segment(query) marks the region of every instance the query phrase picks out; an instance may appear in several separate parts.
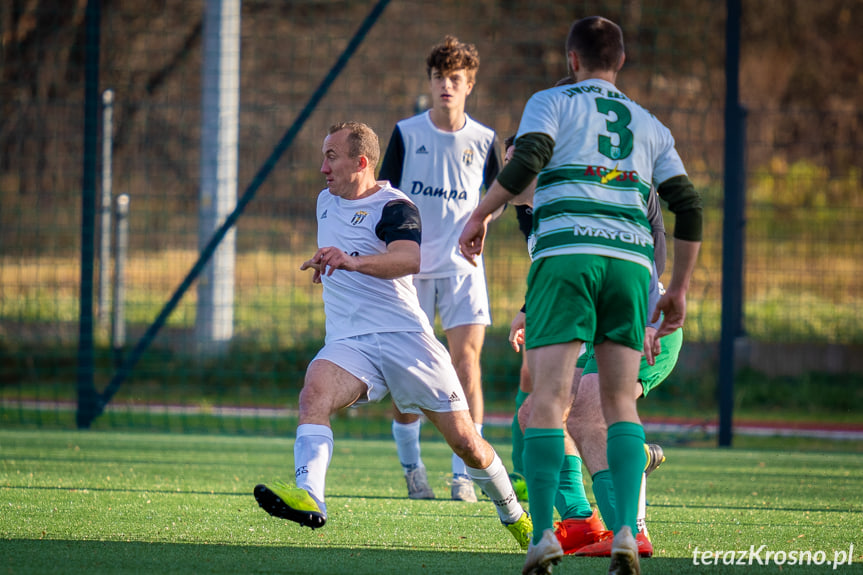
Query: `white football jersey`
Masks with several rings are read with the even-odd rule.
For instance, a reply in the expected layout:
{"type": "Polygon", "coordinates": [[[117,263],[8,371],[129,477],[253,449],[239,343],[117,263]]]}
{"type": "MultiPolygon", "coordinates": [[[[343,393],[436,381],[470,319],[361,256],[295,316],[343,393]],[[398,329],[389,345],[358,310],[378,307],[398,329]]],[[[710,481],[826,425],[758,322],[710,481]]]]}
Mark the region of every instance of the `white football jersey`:
{"type": "Polygon", "coordinates": [[[480,201],[482,188],[492,183],[500,168],[498,155],[495,149],[495,132],[466,115],[466,122],[463,128],[454,132],[442,131],[433,125],[428,111],[398,122],[386,152],[379,176],[404,192],[419,208],[423,229],[421,249],[421,272],[415,276],[424,279],[444,277],[471,272],[474,268],[459,252],[458,239],[468,218],[480,201]]]}
{"type": "MultiPolygon", "coordinates": [[[[433,331],[429,321],[419,305],[411,274],[395,279],[383,279],[356,272],[337,270],[330,276],[322,274],[323,296],[326,319],[326,342],[369,333],[407,331],[433,331]]],[[[419,238],[420,226],[413,203],[400,191],[380,181],[382,188],[370,196],[356,200],[348,200],[332,195],[327,188],[318,195],[316,214],[318,224],[317,239],[319,248],[334,246],[354,256],[381,254],[386,253],[386,238],[395,233],[397,239],[419,238]]]]}
{"type": "Polygon", "coordinates": [[[629,260],[652,269],[653,241],[646,213],[646,206],[652,183],[657,185],[672,177],[686,174],[670,131],[650,113],[624,95],[611,83],[600,80],[588,80],[580,83],[552,88],[534,94],[526,105],[518,131],[518,137],[528,133],[542,133],[551,137],[555,145],[551,160],[540,173],[534,200],[534,229],[536,240],[533,252],[534,258],[563,254],[593,254],[629,260]]]}

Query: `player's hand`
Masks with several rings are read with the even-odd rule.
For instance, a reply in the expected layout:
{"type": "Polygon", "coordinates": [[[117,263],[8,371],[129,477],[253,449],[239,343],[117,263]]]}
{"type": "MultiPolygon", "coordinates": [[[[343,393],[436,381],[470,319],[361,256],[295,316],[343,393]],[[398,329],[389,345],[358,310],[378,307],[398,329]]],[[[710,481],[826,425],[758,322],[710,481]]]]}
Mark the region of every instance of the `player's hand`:
{"type": "Polygon", "coordinates": [[[487,220],[481,220],[471,216],[467,222],[459,238],[459,248],[462,255],[473,265],[477,265],[476,258],[482,254],[487,227],[487,220]]]}
{"type": "Polygon", "coordinates": [[[320,277],[323,275],[331,276],[335,270],[340,269],[348,271],[356,271],[356,259],[350,256],[341,249],[334,247],[325,247],[317,250],[313,257],[302,264],[300,271],[311,268],[315,269],[315,274],[313,278],[313,283],[320,283],[320,277]]]}
{"type": "Polygon", "coordinates": [[[511,323],[511,330],[508,339],[514,351],[519,352],[520,350],[520,346],[524,344],[525,340],[525,332],[526,316],[524,312],[519,311],[513,319],[511,323]]]}
{"type": "Polygon", "coordinates": [[[656,337],[657,330],[655,328],[648,326],[645,330],[643,354],[648,364],[652,366],[655,364],[655,359],[661,352],[661,342],[660,338],[656,337]]]}
{"type": "Polygon", "coordinates": [[[658,320],[661,314],[663,314],[663,320],[657,332],[656,337],[660,338],[670,334],[683,326],[686,312],[686,303],[685,292],[674,292],[670,290],[663,294],[658,302],[651,321],[654,322],[658,320]]]}

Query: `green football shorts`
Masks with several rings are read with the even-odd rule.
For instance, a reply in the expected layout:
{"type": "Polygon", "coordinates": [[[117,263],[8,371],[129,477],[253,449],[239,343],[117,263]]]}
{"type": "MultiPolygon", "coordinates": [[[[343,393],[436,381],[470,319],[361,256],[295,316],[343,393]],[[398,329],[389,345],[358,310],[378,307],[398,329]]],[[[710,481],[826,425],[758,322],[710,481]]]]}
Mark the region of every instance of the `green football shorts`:
{"type": "Polygon", "coordinates": [[[526,349],[576,341],[600,343],[607,340],[641,351],[643,347],[644,328],[646,324],[650,273],[645,267],[625,260],[595,255],[567,254],[540,258],[532,263],[529,274],[526,302],[526,349]]]}
{"type": "MultiPolygon", "coordinates": [[[[676,365],[683,340],[683,329],[681,328],[660,339],[661,345],[660,354],[656,356],[654,366],[649,365],[644,357],[642,357],[638,377],[643,389],[643,396],[647,396],[649,392],[666,379],[676,365]]],[[[583,375],[597,372],[597,366],[593,346],[588,343],[584,354],[579,357],[576,367],[583,368],[583,375]]]]}

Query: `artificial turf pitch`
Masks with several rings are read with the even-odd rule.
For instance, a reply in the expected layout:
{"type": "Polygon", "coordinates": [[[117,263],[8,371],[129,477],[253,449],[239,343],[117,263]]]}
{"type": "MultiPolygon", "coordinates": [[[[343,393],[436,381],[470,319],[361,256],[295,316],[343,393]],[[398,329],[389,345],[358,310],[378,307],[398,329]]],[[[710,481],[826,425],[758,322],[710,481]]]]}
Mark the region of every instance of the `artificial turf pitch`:
{"type": "MultiPolygon", "coordinates": [[[[292,439],[235,436],[68,431],[0,430],[0,573],[340,573],[359,574],[520,573],[525,555],[498,521],[492,504],[481,496],[478,504],[449,501],[446,481],[451,451],[440,441],[423,442],[423,458],[439,500],[409,501],[392,441],[337,439],[327,482],[328,523],[315,531],[268,516],[256,503],[251,491],[257,483],[293,478],[292,439]]],[[[642,573],[863,573],[863,458],[860,454],[799,452],[791,440],[785,450],[756,450],[666,447],[667,462],[649,478],[648,489],[648,525],[655,547],[655,557],[642,560],[642,573]]],[[[565,557],[554,573],[606,573],[607,559],[565,557]]],[[[505,462],[509,462],[509,445],[495,444],[505,462]]]]}

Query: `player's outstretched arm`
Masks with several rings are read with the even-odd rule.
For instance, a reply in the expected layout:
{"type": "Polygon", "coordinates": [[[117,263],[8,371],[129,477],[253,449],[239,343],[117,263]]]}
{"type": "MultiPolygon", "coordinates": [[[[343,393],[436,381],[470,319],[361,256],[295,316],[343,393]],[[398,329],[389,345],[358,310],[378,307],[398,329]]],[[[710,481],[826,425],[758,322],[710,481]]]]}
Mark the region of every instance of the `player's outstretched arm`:
{"type": "Polygon", "coordinates": [[[482,254],[487,227],[495,211],[503,207],[513,195],[496,180],[468,219],[459,239],[459,247],[462,254],[470,263],[476,265],[476,258],[482,254]]]}
{"type": "Polygon", "coordinates": [[[315,269],[315,276],[312,280],[318,283],[321,275],[331,276],[336,270],[342,270],[356,272],[383,279],[392,279],[418,273],[420,268],[420,247],[418,243],[412,240],[397,240],[387,244],[387,252],[383,254],[353,256],[336,247],[328,247],[320,248],[311,259],[303,263],[299,269],[303,270],[311,268],[315,269]]]}
{"type": "Polygon", "coordinates": [[[357,265],[354,271],[382,279],[393,279],[404,276],[419,273],[420,269],[420,244],[412,240],[396,240],[387,244],[387,253],[378,255],[356,256],[357,265]]]}
{"type": "Polygon", "coordinates": [[[459,245],[462,255],[475,265],[475,259],[482,253],[487,226],[492,214],[527,188],[550,159],[554,148],[554,142],[548,135],[540,133],[530,133],[520,137],[511,159],[500,173],[469,219],[459,239],[459,245]]]}

